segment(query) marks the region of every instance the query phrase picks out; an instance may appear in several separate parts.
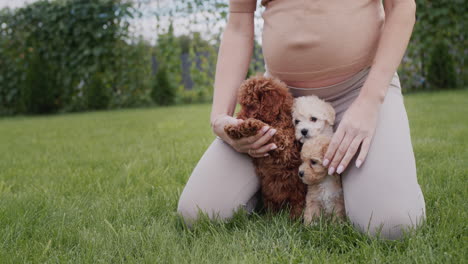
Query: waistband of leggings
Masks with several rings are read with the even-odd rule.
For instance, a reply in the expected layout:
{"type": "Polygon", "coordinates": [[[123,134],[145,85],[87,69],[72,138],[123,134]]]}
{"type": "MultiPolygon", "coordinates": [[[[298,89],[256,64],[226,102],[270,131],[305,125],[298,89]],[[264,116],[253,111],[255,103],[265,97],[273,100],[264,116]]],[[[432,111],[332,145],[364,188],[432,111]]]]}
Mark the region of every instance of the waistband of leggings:
{"type": "MultiPolygon", "coordinates": [[[[291,94],[295,97],[315,95],[325,100],[329,101],[334,100],[343,96],[347,94],[355,93],[355,91],[360,89],[367,78],[371,68],[372,67],[368,66],[345,80],[336,84],[320,87],[306,88],[308,87],[301,87],[287,86],[291,94]]],[[[274,77],[267,70],[264,74],[265,77],[274,77]]]]}
{"type": "Polygon", "coordinates": [[[370,68],[371,67],[366,67],[360,71],[343,81],[333,85],[318,87],[313,88],[301,87],[296,87],[288,85],[289,90],[290,89],[297,90],[301,90],[314,91],[326,89],[340,90],[352,87],[357,83],[359,82],[369,74],[370,68]]]}

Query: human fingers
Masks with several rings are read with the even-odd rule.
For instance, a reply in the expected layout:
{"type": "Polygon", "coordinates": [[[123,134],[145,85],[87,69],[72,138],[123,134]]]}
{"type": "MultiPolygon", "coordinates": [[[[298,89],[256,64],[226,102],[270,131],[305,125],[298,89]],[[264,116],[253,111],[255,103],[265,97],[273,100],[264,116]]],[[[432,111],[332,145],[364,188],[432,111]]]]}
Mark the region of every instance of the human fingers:
{"type": "Polygon", "coordinates": [[[247,151],[251,149],[251,144],[255,143],[256,138],[261,137],[265,134],[266,134],[269,129],[269,127],[268,126],[264,126],[256,135],[250,137],[242,138],[234,140],[231,139],[229,144],[236,149],[236,151],[243,153],[247,153],[247,151]]]}
{"type": "Polygon", "coordinates": [[[323,164],[325,167],[328,166],[334,155],[339,145],[343,139],[344,135],[344,134],[343,130],[339,128],[333,136],[331,141],[324,156],[324,159],[323,164]]]}
{"type": "Polygon", "coordinates": [[[359,136],[355,137],[349,146],[346,153],[340,162],[337,168],[337,173],[340,174],[346,169],[349,163],[352,158],[356,153],[360,145],[363,140],[363,138],[362,136],[359,136]]]}
{"type": "Polygon", "coordinates": [[[337,167],[346,153],[352,141],[354,140],[355,136],[351,134],[345,133],[345,137],[344,135],[342,142],[339,145],[330,163],[329,167],[328,174],[331,175],[336,171],[337,167]]]}
{"type": "Polygon", "coordinates": [[[254,150],[248,150],[247,154],[251,157],[254,158],[260,158],[265,157],[269,155],[268,153],[266,154],[260,154],[258,153],[254,150]]]}
{"type": "Polygon", "coordinates": [[[249,148],[254,149],[258,149],[267,144],[276,132],[276,129],[272,129],[271,127],[268,132],[263,134],[259,139],[254,142],[255,143],[250,144],[249,148]]]}
{"type": "Polygon", "coordinates": [[[268,152],[277,148],[276,144],[272,143],[265,145],[257,149],[251,149],[248,151],[249,155],[253,156],[254,157],[261,157],[268,156],[269,154],[268,152]]]}
{"type": "Polygon", "coordinates": [[[361,168],[360,167],[366,158],[367,155],[370,147],[371,137],[367,137],[363,140],[362,145],[358,157],[356,160],[356,164],[355,164],[357,168],[361,168]]]}
{"type": "MultiPolygon", "coordinates": [[[[250,145],[254,144],[254,143],[267,133],[272,133],[270,132],[271,128],[269,126],[265,126],[259,131],[258,131],[256,135],[244,138],[239,139],[237,142],[237,144],[250,148],[250,145]]],[[[275,132],[276,134],[276,131],[275,132]]]]}

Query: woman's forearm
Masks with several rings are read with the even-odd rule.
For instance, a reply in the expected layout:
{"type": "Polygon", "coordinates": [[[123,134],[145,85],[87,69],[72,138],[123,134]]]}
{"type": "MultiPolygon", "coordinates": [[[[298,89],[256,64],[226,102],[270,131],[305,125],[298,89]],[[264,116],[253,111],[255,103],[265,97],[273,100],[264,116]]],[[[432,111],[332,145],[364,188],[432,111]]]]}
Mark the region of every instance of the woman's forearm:
{"type": "Polygon", "coordinates": [[[361,91],[361,95],[381,103],[386,95],[389,84],[393,75],[401,62],[409,41],[415,22],[415,14],[416,6],[414,0],[385,0],[385,9],[386,19],[383,31],[381,36],[379,42],[375,57],[368,77],[361,91]]]}
{"type": "Polygon", "coordinates": [[[222,37],[217,61],[214,85],[214,93],[213,102],[210,120],[212,124],[219,115],[233,115],[237,100],[237,92],[240,85],[246,76],[253,51],[254,39],[254,22],[253,13],[231,13],[222,37]]]}

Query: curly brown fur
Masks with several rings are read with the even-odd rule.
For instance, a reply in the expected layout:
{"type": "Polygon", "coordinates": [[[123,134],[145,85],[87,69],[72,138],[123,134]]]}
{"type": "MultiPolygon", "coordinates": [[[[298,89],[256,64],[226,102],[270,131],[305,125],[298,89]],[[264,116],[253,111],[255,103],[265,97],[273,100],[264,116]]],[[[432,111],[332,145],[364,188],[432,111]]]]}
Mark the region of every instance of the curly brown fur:
{"type": "Polygon", "coordinates": [[[275,78],[256,76],[244,81],[240,88],[238,100],[241,106],[241,111],[237,114],[237,118],[245,120],[241,125],[229,125],[225,127],[226,134],[233,139],[237,139],[254,135],[266,124],[277,130],[271,141],[277,145],[277,149],[270,151],[269,156],[253,159],[257,174],[261,181],[261,187],[264,204],[267,209],[276,212],[284,208],[289,208],[291,218],[301,217],[305,202],[306,186],[297,176],[300,163],[300,143],[295,138],[291,112],[293,102],[293,98],[284,83],[275,78]]]}

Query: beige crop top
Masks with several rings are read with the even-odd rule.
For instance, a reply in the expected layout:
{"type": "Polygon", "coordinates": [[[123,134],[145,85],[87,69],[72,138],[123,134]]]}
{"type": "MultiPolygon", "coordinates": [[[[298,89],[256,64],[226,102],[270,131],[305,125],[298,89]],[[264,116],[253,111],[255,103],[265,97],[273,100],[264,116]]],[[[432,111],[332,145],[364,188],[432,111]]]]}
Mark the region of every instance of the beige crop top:
{"type": "MultiPolygon", "coordinates": [[[[262,48],[267,69],[270,74],[284,81],[316,81],[357,72],[365,67],[370,66],[375,55],[380,35],[384,22],[384,13],[382,0],[272,0],[268,1],[264,0],[266,9],[262,13],[264,24],[262,35],[262,48]]],[[[255,12],[257,4],[256,0],[230,0],[229,12],[255,12]]]]}

